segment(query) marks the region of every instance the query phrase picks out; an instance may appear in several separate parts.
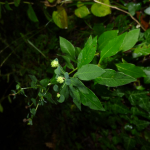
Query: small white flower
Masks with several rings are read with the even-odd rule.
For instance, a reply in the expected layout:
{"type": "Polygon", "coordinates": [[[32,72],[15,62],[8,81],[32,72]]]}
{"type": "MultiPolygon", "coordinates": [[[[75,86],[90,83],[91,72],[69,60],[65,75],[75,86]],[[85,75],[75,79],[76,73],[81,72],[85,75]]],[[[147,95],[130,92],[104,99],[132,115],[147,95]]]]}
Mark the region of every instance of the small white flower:
{"type": "Polygon", "coordinates": [[[50,84],[52,83],[48,83],[48,86],[52,85],[50,84]]]}
{"type": "Polygon", "coordinates": [[[59,83],[63,83],[64,82],[64,78],[61,76],[60,75],[57,79],[58,84],[59,83]]]}
{"type": "Polygon", "coordinates": [[[57,98],[61,97],[60,96],[59,92],[58,94],[57,92],[57,98]]]}
{"type": "Polygon", "coordinates": [[[137,23],[136,28],[140,28],[140,25],[138,24],[137,23]]]}
{"type": "Polygon", "coordinates": [[[58,61],[54,60],[51,62],[51,66],[54,67],[58,67],[58,61]]]}

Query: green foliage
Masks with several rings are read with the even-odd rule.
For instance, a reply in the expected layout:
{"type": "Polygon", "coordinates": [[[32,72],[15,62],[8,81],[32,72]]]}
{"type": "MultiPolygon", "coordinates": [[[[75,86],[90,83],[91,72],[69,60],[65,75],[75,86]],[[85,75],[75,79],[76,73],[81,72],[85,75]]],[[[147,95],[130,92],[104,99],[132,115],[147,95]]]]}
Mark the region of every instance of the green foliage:
{"type": "MultiPolygon", "coordinates": [[[[27,111],[25,111],[26,118],[24,122],[38,128],[38,131],[43,131],[42,138],[42,142],[47,140],[50,136],[55,139],[54,145],[56,149],[109,149],[146,150],[150,148],[150,135],[149,131],[150,119],[150,101],[149,97],[150,93],[149,87],[150,81],[150,69],[149,65],[150,43],[150,31],[149,29],[144,32],[140,29],[136,29],[137,22],[133,22],[128,15],[120,14],[115,11],[111,13],[111,8],[105,5],[96,3],[92,1],[87,2],[83,1],[73,1],[69,4],[65,1],[47,1],[51,3],[39,2],[34,3],[15,0],[13,6],[10,2],[0,3],[0,14],[2,14],[0,22],[1,26],[1,46],[0,53],[4,54],[0,56],[1,60],[0,65],[2,67],[0,75],[2,84],[4,80],[9,84],[12,79],[17,83],[10,88],[13,89],[11,94],[2,89],[3,96],[0,100],[0,112],[5,113],[5,107],[3,102],[6,98],[9,103],[18,102],[17,106],[26,105],[27,111]],[[9,25],[7,21],[8,17],[12,21],[19,18],[18,23],[11,24],[11,33],[8,29],[9,25]],[[15,10],[17,15],[12,15],[15,10]],[[7,67],[4,70],[3,66],[7,67]],[[45,117],[44,121],[41,119],[45,117]]],[[[110,5],[115,5],[120,8],[128,11],[132,16],[143,7],[144,13],[150,15],[144,4],[149,2],[146,0],[140,3],[135,3],[131,2],[126,4],[124,0],[118,1],[104,1],[100,0],[100,2],[110,5]]]]}

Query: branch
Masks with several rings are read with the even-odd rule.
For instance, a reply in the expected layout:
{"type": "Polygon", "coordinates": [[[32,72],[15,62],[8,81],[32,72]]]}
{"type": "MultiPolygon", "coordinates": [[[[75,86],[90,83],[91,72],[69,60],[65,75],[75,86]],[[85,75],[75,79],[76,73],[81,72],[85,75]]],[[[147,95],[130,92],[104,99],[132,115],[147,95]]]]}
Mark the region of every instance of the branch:
{"type": "Polygon", "coordinates": [[[141,25],[143,24],[139,24],[141,23],[133,17],[130,13],[119,8],[115,6],[113,6],[100,2],[96,0],[94,0],[95,2],[106,6],[112,8],[123,12],[129,15],[136,23],[140,25],[141,28],[145,31],[147,30],[141,25]]]}

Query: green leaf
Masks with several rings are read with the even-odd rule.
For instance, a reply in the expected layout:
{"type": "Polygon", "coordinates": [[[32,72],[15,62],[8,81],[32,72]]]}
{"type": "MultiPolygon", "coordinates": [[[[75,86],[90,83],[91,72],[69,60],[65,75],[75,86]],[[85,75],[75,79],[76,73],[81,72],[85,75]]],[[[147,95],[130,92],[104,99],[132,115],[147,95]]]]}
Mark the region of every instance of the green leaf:
{"type": "Polygon", "coordinates": [[[57,0],[48,0],[49,3],[53,3],[57,0]]]}
{"type": "Polygon", "coordinates": [[[55,74],[59,76],[64,74],[63,68],[59,65],[58,66],[55,70],[54,69],[55,74]]]}
{"type": "Polygon", "coordinates": [[[144,77],[146,77],[146,75],[144,71],[139,67],[134,65],[135,64],[125,63],[120,63],[115,65],[117,66],[117,67],[119,71],[120,71],[135,78],[144,77]]]}
{"type": "Polygon", "coordinates": [[[147,46],[145,43],[143,43],[137,47],[134,51],[132,55],[133,55],[133,58],[136,58],[141,56],[145,56],[150,54],[150,45],[147,46]]]}
{"type": "Polygon", "coordinates": [[[114,87],[123,85],[136,81],[136,79],[121,72],[116,72],[113,70],[109,69],[105,69],[106,72],[99,77],[95,79],[96,84],[97,83],[111,87],[114,87]]]}
{"type": "Polygon", "coordinates": [[[78,57],[78,65],[77,63],[78,69],[82,67],[82,66],[90,63],[94,57],[96,51],[97,45],[97,35],[92,41],[92,37],[90,36],[86,44],[85,43],[85,47],[83,49],[80,53],[78,57]]]}
{"type": "Polygon", "coordinates": [[[75,15],[80,18],[84,18],[85,17],[89,14],[90,14],[90,13],[89,9],[85,6],[84,5],[80,7],[75,10],[75,15]]]}
{"type": "Polygon", "coordinates": [[[89,92],[85,85],[78,79],[76,78],[71,78],[71,84],[77,88],[79,89],[79,91],[85,94],[89,94],[89,92]]]}
{"type": "Polygon", "coordinates": [[[145,84],[149,84],[150,82],[150,67],[144,67],[143,70],[147,76],[145,77],[144,78],[144,82],[145,84]]]}
{"type": "Polygon", "coordinates": [[[118,145],[116,144],[121,143],[121,141],[120,137],[116,136],[113,136],[112,140],[115,145],[118,145]]]}
{"type": "Polygon", "coordinates": [[[5,8],[8,10],[12,10],[11,7],[10,7],[8,2],[6,0],[5,2],[5,8]]]}
{"type": "Polygon", "coordinates": [[[130,113],[130,110],[126,107],[125,106],[120,104],[121,105],[117,104],[112,105],[111,107],[115,114],[116,113],[122,114],[126,114],[130,113]]]}
{"type": "Polygon", "coordinates": [[[134,3],[133,2],[129,2],[131,3],[128,3],[128,9],[129,13],[133,16],[135,15],[136,8],[134,3]]]}
{"type": "Polygon", "coordinates": [[[39,22],[39,21],[31,5],[29,3],[27,13],[30,20],[34,22],[39,22]]]}
{"type": "Polygon", "coordinates": [[[114,38],[107,43],[105,47],[101,50],[101,56],[100,61],[101,61],[105,58],[115,55],[116,53],[120,51],[120,48],[123,42],[126,35],[126,33],[125,33],[121,35],[116,37],[117,38],[114,38]]]}
{"type": "Polygon", "coordinates": [[[98,48],[100,52],[106,45],[110,40],[116,37],[117,37],[118,31],[119,30],[110,30],[112,31],[107,31],[100,35],[99,39],[98,37],[98,43],[99,45],[98,48]]]}
{"type": "Polygon", "coordinates": [[[144,110],[148,112],[150,112],[150,103],[148,98],[140,98],[139,100],[139,104],[138,102],[139,107],[140,107],[144,110]]]}
{"type": "Polygon", "coordinates": [[[132,150],[136,147],[135,146],[136,143],[134,138],[129,138],[131,137],[124,136],[123,138],[124,142],[124,146],[125,150],[132,150]]]}
{"type": "Polygon", "coordinates": [[[92,64],[88,64],[83,66],[76,72],[77,73],[73,76],[77,77],[76,76],[81,80],[86,80],[86,81],[94,79],[98,77],[104,73],[106,71],[96,65],[92,64]]]}
{"type": "Polygon", "coordinates": [[[144,32],[144,36],[145,38],[147,43],[150,44],[150,29],[148,29],[144,32]]]}
{"type": "Polygon", "coordinates": [[[34,115],[36,114],[36,109],[34,108],[33,107],[30,111],[31,114],[34,115]]]}
{"type": "Polygon", "coordinates": [[[145,9],[144,12],[148,15],[150,15],[150,7],[149,7],[145,9]]]}
{"type": "Polygon", "coordinates": [[[132,30],[126,34],[123,44],[121,45],[121,49],[122,51],[126,51],[130,49],[135,45],[138,40],[139,35],[140,31],[140,29],[136,29],[132,30]]]}
{"type": "Polygon", "coordinates": [[[70,58],[66,56],[61,56],[65,61],[66,66],[70,69],[74,69],[74,67],[70,61],[70,58]]]}
{"type": "Polygon", "coordinates": [[[102,105],[100,101],[96,95],[89,89],[87,87],[87,89],[89,93],[90,94],[86,94],[82,92],[80,93],[81,95],[81,99],[80,100],[83,105],[87,106],[92,109],[97,110],[105,111],[105,110],[102,105]]]}
{"type": "Polygon", "coordinates": [[[14,4],[17,8],[19,6],[20,2],[20,0],[14,0],[14,4]]]}
{"type": "Polygon", "coordinates": [[[31,99],[31,100],[36,107],[36,99],[32,98],[31,99]]]}
{"type": "Polygon", "coordinates": [[[2,114],[3,110],[3,107],[0,103],[0,111],[2,114]]]}
{"type": "Polygon", "coordinates": [[[137,118],[136,118],[131,122],[136,125],[138,131],[139,130],[140,131],[146,128],[150,123],[149,121],[140,120],[137,118]]]}
{"type": "Polygon", "coordinates": [[[68,21],[67,14],[65,10],[62,6],[57,6],[57,11],[53,11],[52,17],[55,23],[59,28],[66,29],[68,28],[68,21]]]}
{"type": "Polygon", "coordinates": [[[50,82],[50,79],[46,78],[47,79],[42,79],[40,82],[40,83],[43,87],[47,87],[49,82],[50,82]]]}
{"type": "MultiPolygon", "coordinates": [[[[97,3],[94,3],[91,8],[91,11],[95,16],[100,17],[107,16],[105,15],[111,14],[111,10],[110,7],[97,3]]],[[[110,4],[109,0],[104,0],[106,1],[101,0],[97,0],[100,2],[110,5],[110,4]]]]}
{"type": "Polygon", "coordinates": [[[67,40],[61,37],[60,38],[60,47],[62,52],[69,55],[70,56],[74,59],[75,59],[75,47],[67,40]]]}
{"type": "Polygon", "coordinates": [[[56,92],[60,91],[59,90],[58,84],[57,86],[56,83],[53,87],[53,90],[56,92]]]}
{"type": "Polygon", "coordinates": [[[65,100],[65,99],[64,95],[60,95],[60,97],[58,101],[59,103],[63,103],[65,100]]]}
{"type": "Polygon", "coordinates": [[[148,99],[148,95],[147,97],[148,91],[127,91],[126,94],[126,98],[128,98],[129,102],[130,100],[131,105],[138,105],[139,98],[140,99],[148,99]]]}
{"type": "MultiPolygon", "coordinates": [[[[136,107],[132,107],[131,110],[132,115],[137,116],[141,116],[147,119],[150,119],[150,116],[144,111],[140,110],[136,107]]],[[[132,123],[132,122],[131,121],[131,123],[132,123]]]]}
{"type": "Polygon", "coordinates": [[[52,97],[51,93],[47,92],[48,93],[44,94],[44,96],[47,100],[48,101],[52,103],[56,103],[52,98],[52,97]]]}
{"type": "Polygon", "coordinates": [[[70,94],[73,99],[73,101],[75,104],[79,109],[81,112],[81,104],[80,93],[78,89],[73,87],[72,85],[69,85],[69,88],[71,92],[70,94]]]}
{"type": "Polygon", "coordinates": [[[65,84],[61,87],[60,91],[60,95],[64,95],[65,99],[68,99],[69,95],[69,90],[67,85],[65,84]]]}
{"type": "Polygon", "coordinates": [[[37,83],[37,78],[33,75],[29,75],[29,76],[33,82],[37,83]]]}

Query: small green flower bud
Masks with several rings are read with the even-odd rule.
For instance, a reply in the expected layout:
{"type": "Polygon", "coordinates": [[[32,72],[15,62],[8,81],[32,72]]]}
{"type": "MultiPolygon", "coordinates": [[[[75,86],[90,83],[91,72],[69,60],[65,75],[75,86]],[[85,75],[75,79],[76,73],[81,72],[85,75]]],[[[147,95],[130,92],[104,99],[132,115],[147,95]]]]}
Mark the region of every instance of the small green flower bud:
{"type": "Polygon", "coordinates": [[[59,92],[58,94],[57,92],[57,98],[61,97],[60,96],[59,92]]]}
{"type": "Polygon", "coordinates": [[[51,66],[54,67],[58,67],[58,61],[54,60],[51,62],[51,66]]]}
{"type": "Polygon", "coordinates": [[[60,75],[57,79],[58,84],[59,83],[63,83],[64,82],[64,78],[61,76],[60,75]]]}

